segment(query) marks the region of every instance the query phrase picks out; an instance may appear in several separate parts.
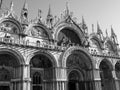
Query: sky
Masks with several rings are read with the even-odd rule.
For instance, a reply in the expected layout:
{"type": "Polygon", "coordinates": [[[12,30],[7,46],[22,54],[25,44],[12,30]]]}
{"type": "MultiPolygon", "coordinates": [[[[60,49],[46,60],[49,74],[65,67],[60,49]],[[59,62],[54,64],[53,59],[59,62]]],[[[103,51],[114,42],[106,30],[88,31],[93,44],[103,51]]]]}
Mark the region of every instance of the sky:
{"type": "MultiPolygon", "coordinates": [[[[49,6],[50,5],[53,16],[60,16],[61,14],[65,9],[66,2],[68,2],[68,6],[70,11],[73,12],[73,16],[76,17],[78,22],[81,23],[82,19],[82,15],[83,16],[88,27],[88,31],[91,32],[92,30],[92,24],[94,24],[94,31],[98,30],[97,29],[97,22],[99,23],[100,27],[105,35],[105,30],[107,29],[109,35],[111,35],[111,25],[113,28],[115,33],[116,33],[118,39],[119,45],[120,43],[120,0],[27,0],[26,1],[27,1],[29,10],[29,19],[33,19],[38,16],[37,15],[38,9],[40,9],[42,10],[42,14],[43,18],[45,18],[47,14],[49,6]]],[[[12,0],[14,3],[14,7],[13,7],[15,11],[16,15],[20,16],[21,9],[23,6],[25,0],[16,0],[12,0]]],[[[3,0],[3,4],[2,5],[9,8],[11,0],[7,0],[3,0]]]]}

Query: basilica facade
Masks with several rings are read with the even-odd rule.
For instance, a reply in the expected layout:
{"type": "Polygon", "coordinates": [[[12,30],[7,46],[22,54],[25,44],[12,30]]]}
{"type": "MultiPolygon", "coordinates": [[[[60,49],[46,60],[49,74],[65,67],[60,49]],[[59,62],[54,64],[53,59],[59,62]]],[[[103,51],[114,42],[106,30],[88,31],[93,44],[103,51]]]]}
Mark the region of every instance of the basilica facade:
{"type": "Polygon", "coordinates": [[[0,18],[0,90],[120,90],[120,65],[119,46],[116,34],[111,26],[111,33],[110,37],[106,31],[105,37],[98,23],[97,24],[97,29],[95,33],[93,24],[92,26],[92,33],[90,34],[88,33],[89,29],[86,24],[82,16],[82,23],[77,23],[69,10],[67,4],[64,12],[58,17],[52,15],[50,7],[49,8],[46,20],[42,20],[41,10],[38,10],[38,15],[36,19],[32,20],[28,19],[28,9],[26,1],[21,10],[21,14],[19,19],[15,14],[13,8],[13,2],[11,2],[9,10],[2,10],[2,14],[0,18]]]}

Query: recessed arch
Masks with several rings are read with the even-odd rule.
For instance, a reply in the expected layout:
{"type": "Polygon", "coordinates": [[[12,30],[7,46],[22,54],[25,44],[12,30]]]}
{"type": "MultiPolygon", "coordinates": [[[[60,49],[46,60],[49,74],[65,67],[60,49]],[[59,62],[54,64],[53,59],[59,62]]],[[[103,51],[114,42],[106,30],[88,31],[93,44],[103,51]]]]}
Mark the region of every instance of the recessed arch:
{"type": "Polygon", "coordinates": [[[102,90],[109,90],[107,89],[112,90],[116,90],[115,85],[115,80],[114,80],[112,72],[113,68],[112,63],[108,60],[107,59],[103,59],[100,63],[99,68],[100,68],[100,72],[101,84],[102,90]]]}
{"type": "Polygon", "coordinates": [[[106,67],[106,69],[113,70],[113,66],[111,62],[107,59],[103,59],[103,61],[102,59],[99,65],[99,68],[102,69],[102,67],[105,67],[101,65],[105,65],[106,67]]]}
{"type": "Polygon", "coordinates": [[[0,24],[5,22],[9,22],[14,24],[18,29],[17,33],[15,34],[22,34],[23,32],[22,26],[21,26],[20,22],[13,18],[11,18],[7,17],[9,18],[4,18],[0,20],[0,24]]]}
{"type": "Polygon", "coordinates": [[[55,58],[51,53],[43,51],[42,52],[40,51],[36,52],[35,52],[29,55],[27,59],[28,64],[30,64],[31,59],[35,56],[38,55],[42,55],[46,57],[52,62],[53,66],[53,67],[57,67],[57,63],[55,58]]]}
{"type": "Polygon", "coordinates": [[[103,45],[97,36],[91,36],[90,39],[92,43],[93,41],[93,45],[94,44],[98,47],[96,48],[103,49],[103,45]]]}
{"type": "Polygon", "coordinates": [[[58,44],[59,45],[61,45],[63,43],[67,45],[67,44],[71,44],[72,43],[82,45],[82,43],[81,39],[77,33],[76,32],[76,31],[71,28],[65,27],[67,28],[63,28],[59,33],[57,38],[58,44]]]}
{"type": "Polygon", "coordinates": [[[87,50],[84,49],[80,47],[75,46],[71,46],[73,47],[70,47],[62,54],[61,55],[59,58],[59,62],[61,62],[61,65],[63,67],[67,67],[66,64],[67,66],[66,62],[67,64],[67,58],[73,53],[75,52],[73,51],[79,51],[80,52],[85,56],[86,56],[88,61],[90,65],[89,68],[92,69],[95,67],[95,61],[94,63],[93,59],[87,51],[87,50]],[[63,61],[61,61],[61,60],[62,60],[63,61]]]}
{"type": "Polygon", "coordinates": [[[92,83],[93,78],[93,74],[92,70],[93,68],[93,64],[91,59],[92,58],[88,56],[90,55],[86,52],[87,51],[78,47],[70,47],[72,48],[68,48],[68,50],[66,50],[67,53],[63,55],[64,59],[62,58],[63,59],[62,66],[62,67],[66,67],[67,68],[67,72],[71,72],[66,74],[68,75],[68,87],[69,89],[67,90],[87,90],[85,89],[93,90],[93,86],[94,87],[92,83]],[[92,73],[87,73],[90,71],[92,73]],[[90,81],[88,83],[88,80],[92,80],[90,81]],[[85,84],[85,83],[87,83],[86,87],[85,84]],[[73,79],[73,80],[71,79],[72,77],[73,79]],[[75,78],[78,77],[77,79],[75,78]]]}
{"type": "Polygon", "coordinates": [[[39,38],[42,37],[42,38],[47,39],[53,40],[51,39],[53,39],[52,35],[50,31],[45,25],[36,23],[32,23],[31,25],[30,23],[26,31],[25,30],[25,34],[27,34],[27,35],[39,38]],[[34,32],[34,36],[33,34],[34,32]],[[40,37],[39,37],[39,36],[40,36],[40,37]]]}
{"type": "Polygon", "coordinates": [[[25,63],[24,57],[23,57],[19,51],[6,48],[0,48],[0,54],[6,54],[11,55],[11,56],[16,58],[18,61],[17,61],[20,65],[24,65],[25,63]]]}
{"type": "Polygon", "coordinates": [[[32,80],[32,82],[36,79],[33,79],[36,77],[37,78],[40,78],[41,79],[41,83],[40,80],[39,81],[40,83],[35,82],[35,83],[31,83],[32,85],[32,90],[36,90],[38,89],[43,90],[44,87],[47,86],[45,87],[50,89],[48,90],[52,90],[53,82],[54,79],[56,79],[55,69],[54,69],[56,66],[56,61],[53,60],[55,60],[51,54],[46,52],[42,52],[38,51],[40,52],[35,52],[32,56],[29,63],[30,65],[30,76],[32,80]],[[39,75],[37,74],[37,77],[36,76],[34,77],[34,72],[35,73],[40,73],[39,74],[39,75]],[[48,81],[50,84],[47,84],[48,81]]]}
{"type": "Polygon", "coordinates": [[[60,32],[65,29],[69,30],[68,31],[69,33],[70,30],[76,34],[79,38],[80,41],[82,42],[84,40],[84,36],[81,28],[79,28],[73,24],[65,23],[61,23],[54,28],[55,30],[53,34],[54,39],[58,41],[58,37],[60,32]]]}
{"type": "MultiPolygon", "coordinates": [[[[1,78],[0,79],[0,90],[10,90],[10,88],[13,89],[15,89],[15,83],[14,83],[15,81],[13,80],[19,79],[20,81],[23,77],[23,67],[21,66],[25,65],[25,62],[23,57],[20,52],[16,50],[12,50],[7,48],[1,48],[0,51],[0,77],[3,77],[1,78]],[[11,80],[14,84],[12,84],[13,86],[12,88],[11,86],[11,80]]],[[[20,83],[19,85],[16,86],[19,87],[20,83]]]]}

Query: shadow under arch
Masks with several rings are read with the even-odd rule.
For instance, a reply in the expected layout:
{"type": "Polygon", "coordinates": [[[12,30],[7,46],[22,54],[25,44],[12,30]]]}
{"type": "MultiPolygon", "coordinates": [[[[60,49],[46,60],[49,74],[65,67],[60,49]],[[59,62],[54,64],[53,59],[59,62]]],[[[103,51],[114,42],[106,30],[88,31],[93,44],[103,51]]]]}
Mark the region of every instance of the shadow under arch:
{"type": "Polygon", "coordinates": [[[23,87],[21,83],[16,84],[16,81],[15,80],[17,79],[21,81],[22,81],[23,75],[23,69],[22,67],[25,63],[24,59],[20,52],[16,50],[16,51],[11,49],[5,48],[1,48],[0,51],[0,90],[10,90],[11,87],[12,90],[17,89],[14,87],[20,87],[19,89],[23,90],[22,89],[23,87]],[[12,84],[11,82],[12,80],[12,84]]]}
{"type": "Polygon", "coordinates": [[[103,59],[100,63],[99,67],[100,71],[101,85],[101,89],[104,90],[116,90],[115,84],[115,80],[114,80],[112,72],[113,68],[112,63],[107,59],[103,59]]]}
{"type": "Polygon", "coordinates": [[[16,58],[18,62],[20,65],[24,65],[25,63],[24,57],[21,55],[21,53],[16,50],[14,50],[6,48],[0,48],[0,54],[8,54],[16,58]]]}
{"type": "Polygon", "coordinates": [[[54,80],[56,79],[55,68],[57,65],[55,59],[50,53],[46,52],[42,52],[38,51],[40,52],[35,52],[32,56],[29,63],[30,63],[30,76],[32,80],[31,86],[32,84],[32,90],[44,90],[45,88],[50,90],[54,90],[52,89],[56,87],[52,87],[56,85],[54,85],[54,80]],[[37,75],[38,79],[35,81],[34,77],[35,79],[34,75],[35,73],[39,73],[38,77],[37,75]]]}
{"type": "Polygon", "coordinates": [[[81,45],[84,39],[85,38],[83,33],[82,28],[78,28],[77,26],[73,24],[66,23],[62,22],[64,23],[61,23],[57,26],[55,28],[55,32],[53,33],[54,39],[58,41],[58,45],[60,45],[62,43],[69,44],[67,43],[72,43],[81,45]],[[60,35],[61,34],[63,35],[60,35]]]}
{"type": "Polygon", "coordinates": [[[90,64],[89,69],[94,69],[95,67],[95,62],[94,62],[92,57],[88,52],[87,50],[81,47],[75,46],[71,46],[73,47],[69,47],[64,53],[63,52],[59,58],[59,62],[61,62],[61,67],[67,67],[66,64],[67,66],[66,62],[67,64],[67,59],[70,55],[74,53],[74,51],[78,51],[82,53],[82,54],[88,58],[89,64],[90,64]]]}
{"type": "Polygon", "coordinates": [[[43,56],[48,57],[51,62],[52,62],[53,66],[53,67],[57,67],[57,63],[55,58],[51,53],[47,52],[43,51],[45,52],[41,51],[43,52],[39,51],[37,52],[35,52],[29,55],[28,60],[27,58],[29,65],[31,60],[34,56],[39,55],[45,55],[43,56]]]}
{"type": "Polygon", "coordinates": [[[117,78],[120,79],[120,60],[116,62],[115,67],[115,73],[117,78]]]}

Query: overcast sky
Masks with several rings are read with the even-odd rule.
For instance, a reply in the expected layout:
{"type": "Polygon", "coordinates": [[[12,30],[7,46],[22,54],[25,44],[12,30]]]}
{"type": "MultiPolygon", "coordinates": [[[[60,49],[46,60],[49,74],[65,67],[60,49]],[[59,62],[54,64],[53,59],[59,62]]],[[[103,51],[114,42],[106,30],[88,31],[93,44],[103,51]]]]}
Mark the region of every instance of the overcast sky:
{"type": "MultiPolygon", "coordinates": [[[[63,12],[65,8],[66,2],[68,1],[69,3],[69,8],[74,14],[74,18],[75,16],[78,20],[78,22],[81,22],[82,16],[84,16],[85,21],[88,27],[90,33],[92,30],[92,24],[94,24],[95,31],[96,31],[97,21],[98,21],[100,26],[104,33],[107,28],[109,36],[111,33],[111,24],[114,30],[114,31],[117,35],[119,43],[120,43],[120,0],[30,0],[26,0],[28,4],[29,10],[29,18],[32,19],[30,18],[34,19],[38,14],[37,15],[38,8],[42,10],[44,19],[47,14],[49,6],[50,3],[51,9],[51,10],[54,16],[56,15],[60,16],[61,12],[63,12]]],[[[17,15],[19,16],[21,11],[22,6],[23,8],[23,2],[24,4],[25,0],[12,0],[13,2],[14,2],[14,9],[17,15]]],[[[10,2],[11,0],[5,0],[3,0],[3,4],[4,6],[9,7],[10,2]]]]}

